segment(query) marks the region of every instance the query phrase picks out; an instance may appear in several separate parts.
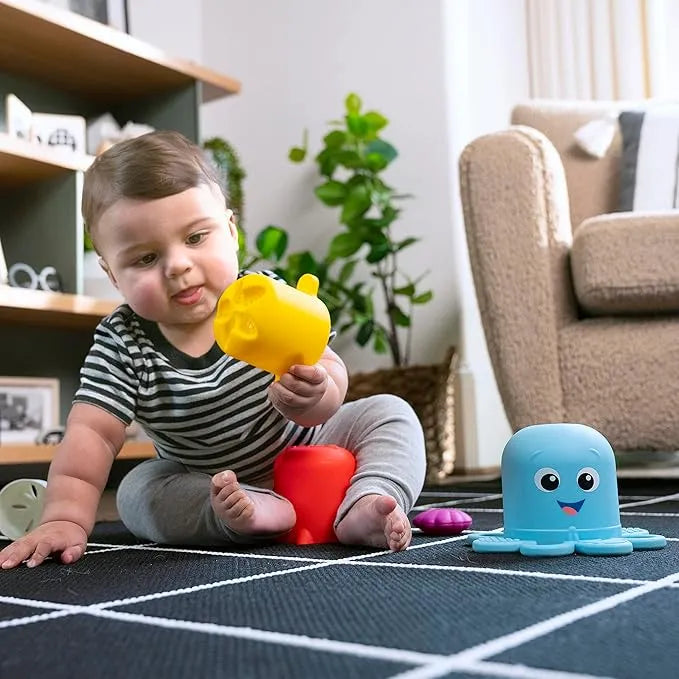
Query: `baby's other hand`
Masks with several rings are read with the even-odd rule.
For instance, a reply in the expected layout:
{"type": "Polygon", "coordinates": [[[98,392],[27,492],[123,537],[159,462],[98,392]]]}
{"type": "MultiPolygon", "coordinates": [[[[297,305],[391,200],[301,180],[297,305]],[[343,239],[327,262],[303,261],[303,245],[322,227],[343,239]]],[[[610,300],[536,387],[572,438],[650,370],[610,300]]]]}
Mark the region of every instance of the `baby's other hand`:
{"type": "Polygon", "coordinates": [[[329,379],[327,371],[319,362],[312,366],[302,365],[294,365],[281,377],[279,381],[272,384],[269,389],[269,398],[276,409],[289,419],[294,420],[298,416],[311,410],[321,401],[328,387],[329,379]]]}
{"type": "Polygon", "coordinates": [[[62,563],[67,564],[77,561],[85,552],[87,541],[87,532],[79,525],[69,521],[51,521],[38,526],[37,528],[0,551],[0,569],[10,569],[28,559],[27,566],[32,567],[39,565],[51,554],[59,553],[62,563]]]}

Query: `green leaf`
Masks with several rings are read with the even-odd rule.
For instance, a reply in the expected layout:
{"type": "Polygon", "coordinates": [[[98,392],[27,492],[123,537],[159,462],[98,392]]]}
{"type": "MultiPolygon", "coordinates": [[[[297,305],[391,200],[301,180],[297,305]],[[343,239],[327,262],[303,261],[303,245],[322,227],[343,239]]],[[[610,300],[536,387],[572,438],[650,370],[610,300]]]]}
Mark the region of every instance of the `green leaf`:
{"type": "Polygon", "coordinates": [[[373,349],[376,353],[381,354],[387,353],[388,348],[388,344],[386,340],[385,334],[381,328],[377,329],[376,327],[373,337],[373,349]]]}
{"type": "Polygon", "coordinates": [[[345,263],[340,272],[339,277],[339,281],[343,284],[347,282],[351,277],[357,264],[357,260],[350,260],[345,263]]]}
{"type": "Polygon", "coordinates": [[[287,232],[279,227],[273,225],[269,225],[262,230],[256,237],[256,246],[260,254],[266,259],[280,260],[285,252],[288,242],[288,237],[287,232]]]}
{"type": "Polygon", "coordinates": [[[364,116],[367,122],[369,127],[373,132],[377,132],[382,129],[388,124],[388,120],[383,115],[378,112],[374,111],[369,111],[364,116]]]}
{"type": "Polygon", "coordinates": [[[372,246],[366,258],[367,262],[373,264],[381,261],[391,253],[391,247],[387,240],[376,244],[372,246]]]}
{"type": "Polygon", "coordinates": [[[331,180],[313,189],[315,194],[325,205],[332,206],[336,206],[342,204],[344,201],[346,193],[346,188],[344,184],[337,181],[331,180]]]}
{"type": "Polygon", "coordinates": [[[403,327],[409,327],[411,323],[410,317],[403,312],[398,306],[394,304],[390,307],[389,314],[396,325],[403,327]]]}
{"type": "Polygon", "coordinates": [[[366,321],[360,326],[356,336],[357,343],[361,346],[365,346],[372,336],[373,334],[374,324],[375,323],[371,320],[366,321]]]}
{"type": "Polygon", "coordinates": [[[419,241],[419,238],[409,237],[397,243],[395,249],[395,253],[419,241]]]}
{"type": "Polygon", "coordinates": [[[318,153],[315,160],[318,164],[320,174],[326,177],[331,178],[339,163],[336,149],[331,148],[327,148],[318,153]]]}
{"type": "Polygon", "coordinates": [[[351,232],[341,233],[334,237],[330,244],[329,251],[329,256],[333,259],[349,257],[357,252],[363,244],[363,240],[358,234],[351,232]]]}
{"type": "Polygon", "coordinates": [[[342,223],[346,224],[353,219],[362,215],[371,207],[371,202],[368,187],[364,184],[357,184],[350,188],[348,195],[346,197],[340,220],[342,223]]]}
{"type": "Polygon", "coordinates": [[[385,168],[388,163],[386,159],[381,155],[376,153],[368,153],[365,158],[365,162],[368,168],[369,169],[374,172],[378,172],[385,168]]]}
{"type": "Polygon", "coordinates": [[[346,117],[347,128],[352,134],[361,139],[369,132],[369,127],[365,117],[357,113],[349,113],[346,117]]]}
{"type": "Polygon", "coordinates": [[[415,285],[411,283],[407,285],[399,288],[395,288],[393,292],[398,295],[404,295],[410,297],[415,293],[415,285]]]}
{"type": "Polygon", "coordinates": [[[366,163],[360,154],[352,150],[343,150],[338,152],[336,157],[338,161],[338,163],[349,169],[354,169],[366,167],[366,163]]]}
{"type": "Polygon", "coordinates": [[[290,161],[297,163],[303,162],[305,160],[307,151],[306,149],[298,147],[292,147],[289,151],[288,156],[290,161]]]}
{"type": "Polygon", "coordinates": [[[433,297],[433,291],[429,291],[413,297],[412,300],[412,304],[423,304],[429,302],[433,297]]]}
{"type": "Polygon", "coordinates": [[[340,148],[344,145],[347,136],[345,132],[340,130],[334,130],[326,135],[323,139],[325,146],[329,148],[340,148]]]}
{"type": "Polygon", "coordinates": [[[345,100],[345,104],[346,110],[348,114],[359,113],[362,105],[361,99],[358,95],[354,93],[350,93],[345,100]]]}
{"type": "Polygon", "coordinates": [[[375,139],[366,145],[365,152],[368,154],[376,153],[386,160],[387,164],[393,161],[398,155],[397,150],[389,143],[381,139],[375,139]]]}

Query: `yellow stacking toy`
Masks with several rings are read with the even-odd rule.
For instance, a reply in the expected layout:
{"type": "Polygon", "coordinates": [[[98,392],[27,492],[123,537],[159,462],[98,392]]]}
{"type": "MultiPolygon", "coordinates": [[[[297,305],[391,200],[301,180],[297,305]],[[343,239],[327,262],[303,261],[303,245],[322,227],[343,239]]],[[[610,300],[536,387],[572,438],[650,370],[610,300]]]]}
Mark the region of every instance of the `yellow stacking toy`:
{"type": "Polygon", "coordinates": [[[262,274],[251,273],[237,280],[224,291],[219,300],[214,325],[215,339],[224,353],[274,374],[277,381],[293,364],[313,365],[319,360],[328,342],[330,331],[330,317],[327,307],[317,296],[319,280],[311,274],[304,274],[299,280],[296,288],[262,274]]]}

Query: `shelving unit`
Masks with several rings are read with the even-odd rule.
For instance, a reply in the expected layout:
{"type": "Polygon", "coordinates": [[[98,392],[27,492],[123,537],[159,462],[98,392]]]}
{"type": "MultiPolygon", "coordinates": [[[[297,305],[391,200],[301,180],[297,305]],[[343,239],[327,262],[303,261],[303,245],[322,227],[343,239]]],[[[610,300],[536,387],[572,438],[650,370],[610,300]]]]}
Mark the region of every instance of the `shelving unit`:
{"type": "MultiPolygon", "coordinates": [[[[77,156],[10,137],[6,134],[5,101],[7,94],[15,94],[33,111],[78,115],[90,120],[108,112],[123,126],[128,120],[160,129],[175,129],[199,143],[199,104],[238,93],[239,81],[190,61],[175,58],[127,34],[71,12],[34,0],[0,0],[0,238],[8,264],[24,262],[37,271],[54,265],[62,281],[64,294],[0,286],[0,376],[48,376],[60,379],[63,423],[77,386],[79,371],[97,322],[115,308],[115,303],[83,296],[83,225],[80,213],[83,173],[93,160],[88,156],[77,156]]],[[[50,458],[50,447],[0,446],[0,465],[26,461],[26,454],[40,462],[50,458]]],[[[153,453],[148,444],[127,444],[121,457],[146,457],[153,453]]]]}
{"type": "MultiPolygon", "coordinates": [[[[0,465],[44,463],[50,462],[56,446],[46,445],[1,445],[0,450],[0,465]]],[[[155,451],[152,443],[144,441],[131,441],[124,444],[116,459],[142,459],[155,457],[155,451]]]]}
{"type": "Polygon", "coordinates": [[[0,71],[9,71],[53,86],[108,103],[162,93],[192,85],[195,81],[202,84],[202,101],[206,102],[239,92],[241,84],[235,79],[189,61],[171,57],[160,50],[120,31],[78,15],[32,0],[1,0],[0,7],[0,71]]]}
{"type": "Polygon", "coordinates": [[[4,133],[0,133],[0,187],[13,187],[25,185],[62,174],[80,170],[86,170],[94,159],[90,156],[61,152],[9,136],[4,133]]]}
{"type": "Polygon", "coordinates": [[[116,303],[90,297],[16,288],[0,285],[0,323],[13,323],[93,330],[101,319],[115,309],[116,303]]]}

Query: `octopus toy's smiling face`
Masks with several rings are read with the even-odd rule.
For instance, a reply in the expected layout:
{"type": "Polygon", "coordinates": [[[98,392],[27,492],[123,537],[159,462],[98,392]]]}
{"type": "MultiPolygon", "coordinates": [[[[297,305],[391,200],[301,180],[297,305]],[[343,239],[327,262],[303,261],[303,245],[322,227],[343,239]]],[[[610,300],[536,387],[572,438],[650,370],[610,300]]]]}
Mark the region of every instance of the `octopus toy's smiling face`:
{"type": "Polygon", "coordinates": [[[602,525],[613,525],[619,522],[619,516],[614,456],[610,445],[602,435],[587,426],[553,424],[528,427],[514,435],[503,455],[503,503],[506,527],[529,528],[544,530],[579,528],[592,528],[602,525]]]}
{"type": "MultiPolygon", "coordinates": [[[[591,448],[590,452],[594,458],[591,465],[584,466],[575,472],[575,478],[567,478],[573,476],[571,468],[567,474],[551,466],[541,466],[533,476],[534,486],[542,493],[550,494],[554,501],[553,510],[562,512],[568,516],[574,517],[582,510],[585,503],[593,498],[600,485],[600,474],[596,467],[600,456],[597,450],[591,448]]],[[[544,451],[536,451],[531,457],[532,461],[539,464],[548,456],[544,451]]]]}

